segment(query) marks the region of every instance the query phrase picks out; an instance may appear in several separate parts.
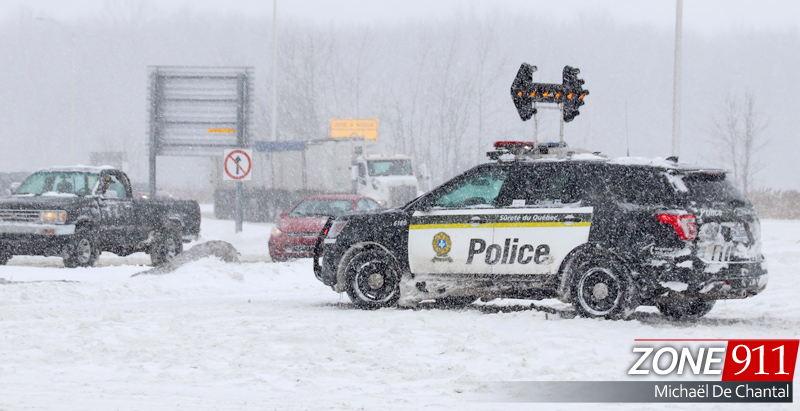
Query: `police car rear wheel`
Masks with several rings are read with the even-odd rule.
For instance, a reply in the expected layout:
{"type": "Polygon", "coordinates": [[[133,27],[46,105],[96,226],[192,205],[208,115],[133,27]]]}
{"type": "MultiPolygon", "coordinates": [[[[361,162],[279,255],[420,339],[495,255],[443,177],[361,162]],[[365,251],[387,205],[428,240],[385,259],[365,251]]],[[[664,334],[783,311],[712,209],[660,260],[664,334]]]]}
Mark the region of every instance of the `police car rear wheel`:
{"type": "Polygon", "coordinates": [[[599,317],[613,319],[623,319],[630,315],[636,308],[635,297],[635,288],[627,272],[621,264],[601,258],[592,258],[578,263],[573,279],[571,296],[573,304],[577,311],[583,316],[593,318],[599,317]]]}
{"type": "Polygon", "coordinates": [[[381,250],[366,250],[358,253],[350,260],[347,266],[347,293],[354,304],[361,308],[372,309],[394,306],[399,298],[399,288],[400,272],[393,257],[381,250]]]}

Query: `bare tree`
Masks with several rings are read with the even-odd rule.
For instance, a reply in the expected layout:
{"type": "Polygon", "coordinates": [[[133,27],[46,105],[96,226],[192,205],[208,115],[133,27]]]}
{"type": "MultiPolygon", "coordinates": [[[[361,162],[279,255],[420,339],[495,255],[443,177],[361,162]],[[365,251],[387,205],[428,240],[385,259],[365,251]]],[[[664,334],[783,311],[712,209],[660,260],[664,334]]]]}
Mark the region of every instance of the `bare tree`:
{"type": "Polygon", "coordinates": [[[487,142],[487,123],[492,123],[492,119],[503,107],[492,103],[490,96],[497,90],[503,73],[503,68],[508,62],[505,55],[494,57],[500,49],[495,28],[499,23],[498,15],[494,15],[489,23],[477,23],[477,27],[471,40],[475,43],[474,57],[477,67],[477,82],[475,95],[477,110],[476,116],[477,126],[475,142],[475,148],[472,161],[479,161],[484,157],[481,151],[487,142]]]}
{"type": "Polygon", "coordinates": [[[764,133],[767,126],[767,122],[762,112],[758,111],[755,94],[749,90],[742,98],[730,94],[725,98],[721,115],[713,117],[713,127],[711,133],[711,140],[720,146],[720,154],[724,162],[732,168],[736,183],[746,195],[750,192],[754,177],[763,167],[763,163],[757,158],[758,154],[767,144],[767,139],[764,133]]]}
{"type": "Polygon", "coordinates": [[[287,30],[282,36],[281,57],[279,61],[283,81],[279,86],[279,133],[283,138],[278,139],[299,140],[315,139],[324,136],[325,124],[322,106],[323,102],[319,92],[321,86],[319,78],[322,67],[321,59],[318,53],[322,50],[327,50],[326,39],[317,32],[293,30],[287,30]]]}

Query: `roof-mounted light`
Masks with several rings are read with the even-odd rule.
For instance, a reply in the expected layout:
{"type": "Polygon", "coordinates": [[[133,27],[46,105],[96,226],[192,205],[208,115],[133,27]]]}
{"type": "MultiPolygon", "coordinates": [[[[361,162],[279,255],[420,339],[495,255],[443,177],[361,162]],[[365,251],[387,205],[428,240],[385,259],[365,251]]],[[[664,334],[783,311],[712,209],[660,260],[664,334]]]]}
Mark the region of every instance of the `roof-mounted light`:
{"type": "Polygon", "coordinates": [[[494,145],[495,150],[502,150],[515,155],[524,154],[532,149],[537,145],[533,142],[513,141],[496,141],[494,145]]]}
{"type": "Polygon", "coordinates": [[[494,151],[487,152],[487,156],[491,159],[497,161],[502,161],[503,156],[513,155],[517,161],[522,158],[541,158],[548,155],[566,157],[570,156],[572,152],[566,150],[567,146],[566,142],[546,142],[540,143],[521,141],[498,141],[494,143],[494,151]]]}

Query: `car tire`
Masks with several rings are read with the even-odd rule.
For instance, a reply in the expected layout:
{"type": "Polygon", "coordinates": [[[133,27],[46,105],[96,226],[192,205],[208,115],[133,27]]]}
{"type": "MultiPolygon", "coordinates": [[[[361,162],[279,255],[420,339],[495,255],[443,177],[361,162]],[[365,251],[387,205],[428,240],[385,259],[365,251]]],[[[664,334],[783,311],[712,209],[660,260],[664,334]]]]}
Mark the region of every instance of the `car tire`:
{"type": "Polygon", "coordinates": [[[96,234],[90,229],[86,227],[78,227],[69,244],[67,244],[63,259],[64,264],[66,268],[85,267],[89,267],[93,266],[100,252],[97,246],[96,234]]]}
{"type": "Polygon", "coordinates": [[[591,257],[577,261],[572,270],[572,278],[570,294],[572,303],[581,316],[592,318],[625,319],[633,313],[638,305],[636,288],[628,271],[622,264],[609,258],[599,257],[591,257]]]}
{"type": "Polygon", "coordinates": [[[159,266],[167,263],[183,251],[183,245],[179,229],[174,229],[164,228],[156,233],[153,243],[151,244],[150,253],[151,261],[153,266],[159,266]]]}
{"type": "Polygon", "coordinates": [[[12,256],[9,254],[5,252],[0,252],[0,265],[6,265],[12,256]]]}
{"type": "Polygon", "coordinates": [[[369,249],[357,252],[348,262],[346,268],[346,292],[353,303],[361,309],[374,309],[395,306],[400,295],[399,287],[401,275],[398,265],[394,257],[385,251],[376,249],[369,249]]]}
{"type": "Polygon", "coordinates": [[[657,303],[656,306],[662,314],[670,320],[679,321],[691,321],[699,319],[709,313],[713,308],[716,302],[715,300],[704,301],[700,300],[672,300],[657,303]]]}

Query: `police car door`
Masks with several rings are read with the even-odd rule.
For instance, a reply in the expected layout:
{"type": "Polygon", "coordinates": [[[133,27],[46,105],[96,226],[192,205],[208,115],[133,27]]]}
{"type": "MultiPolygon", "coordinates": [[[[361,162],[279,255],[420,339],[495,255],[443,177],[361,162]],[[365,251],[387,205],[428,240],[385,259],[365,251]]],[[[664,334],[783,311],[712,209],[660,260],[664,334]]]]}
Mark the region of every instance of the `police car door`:
{"type": "Polygon", "coordinates": [[[491,274],[491,267],[482,256],[476,256],[470,251],[478,244],[491,244],[493,240],[493,215],[496,211],[496,203],[507,174],[507,167],[492,165],[485,165],[454,179],[433,191],[424,198],[412,215],[409,227],[408,255],[411,272],[417,274],[433,273],[440,274],[491,274]]]}
{"type": "MultiPolygon", "coordinates": [[[[567,170],[570,166],[563,162],[531,164],[520,167],[510,180],[509,189],[503,195],[502,211],[495,226],[495,240],[491,257],[486,259],[492,265],[494,274],[557,274],[561,263],[571,250],[588,241],[593,209],[581,204],[579,185],[567,170]]],[[[487,246],[486,254],[490,252],[487,246]]]]}

